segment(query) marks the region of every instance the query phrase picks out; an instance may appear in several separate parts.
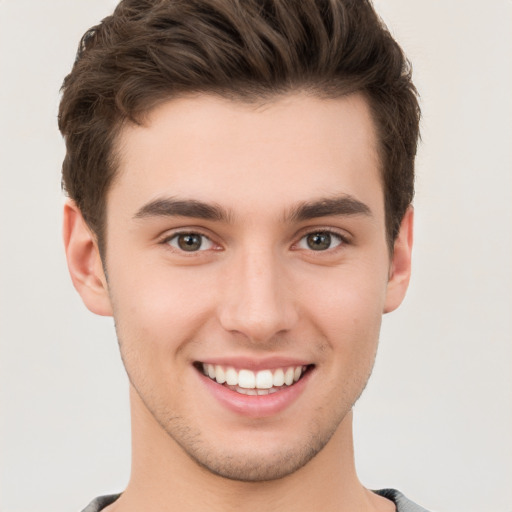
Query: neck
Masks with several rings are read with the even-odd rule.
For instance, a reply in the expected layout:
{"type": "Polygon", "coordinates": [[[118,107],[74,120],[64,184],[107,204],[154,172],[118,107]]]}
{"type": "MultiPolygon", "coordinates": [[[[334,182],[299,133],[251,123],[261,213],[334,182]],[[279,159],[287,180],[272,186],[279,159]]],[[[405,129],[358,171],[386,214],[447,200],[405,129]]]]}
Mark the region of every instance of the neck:
{"type": "Polygon", "coordinates": [[[298,471],[277,480],[261,482],[240,482],[221,477],[198,465],[161,427],[147,410],[135,391],[131,388],[132,426],[132,472],[128,486],[120,498],[108,508],[108,512],[130,512],[143,509],[158,512],[192,512],[206,510],[213,512],[227,512],[243,510],[248,512],[277,511],[310,512],[314,510],[345,512],[376,510],[382,506],[391,503],[367,491],[358,480],[355,471],[352,432],[352,412],[346,416],[328,443],[317,455],[298,471]]]}

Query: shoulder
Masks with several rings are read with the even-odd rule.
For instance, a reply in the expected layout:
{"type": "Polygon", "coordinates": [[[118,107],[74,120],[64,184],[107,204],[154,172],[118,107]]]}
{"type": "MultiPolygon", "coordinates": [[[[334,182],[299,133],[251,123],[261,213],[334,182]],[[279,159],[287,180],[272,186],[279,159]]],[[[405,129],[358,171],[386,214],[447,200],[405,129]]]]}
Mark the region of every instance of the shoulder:
{"type": "MultiPolygon", "coordinates": [[[[427,510],[411,501],[400,492],[394,489],[383,489],[372,491],[377,494],[393,501],[395,504],[397,512],[428,512],[427,510]]],[[[99,497],[93,500],[82,512],[99,512],[119,498],[120,494],[113,494],[99,497]]]]}
{"type": "Polygon", "coordinates": [[[374,490],[375,493],[388,499],[394,502],[396,507],[396,512],[428,512],[427,510],[411,501],[407,498],[400,492],[394,489],[382,489],[380,490],[374,490]]]}
{"type": "Polygon", "coordinates": [[[82,512],[99,512],[109,505],[113,503],[118,497],[119,499],[120,494],[115,494],[111,495],[101,496],[92,501],[82,512]]]}

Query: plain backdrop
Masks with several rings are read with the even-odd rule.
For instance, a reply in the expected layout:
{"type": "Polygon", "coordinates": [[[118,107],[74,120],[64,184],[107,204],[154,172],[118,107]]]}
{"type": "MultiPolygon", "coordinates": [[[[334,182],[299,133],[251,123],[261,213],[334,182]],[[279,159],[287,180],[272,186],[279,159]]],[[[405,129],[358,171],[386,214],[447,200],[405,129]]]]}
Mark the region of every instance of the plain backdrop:
{"type": "MultiPolygon", "coordinates": [[[[415,80],[421,93],[423,139],[417,163],[416,228],[413,279],[404,306],[384,319],[379,355],[371,382],[355,410],[356,459],[360,478],[368,488],[397,487],[420,504],[438,512],[512,512],[512,257],[512,2],[508,0],[378,0],[376,7],[413,62],[415,80]]],[[[0,0],[0,273],[0,385],[1,470],[0,505],[1,512],[65,512],[81,510],[95,495],[123,490],[129,476],[130,442],[127,381],[119,358],[112,320],[93,316],[84,308],[67,275],[60,233],[62,201],[59,170],[65,149],[56,125],[59,88],[72,63],[79,38],[85,30],[113,10],[114,0],[0,0]]]]}

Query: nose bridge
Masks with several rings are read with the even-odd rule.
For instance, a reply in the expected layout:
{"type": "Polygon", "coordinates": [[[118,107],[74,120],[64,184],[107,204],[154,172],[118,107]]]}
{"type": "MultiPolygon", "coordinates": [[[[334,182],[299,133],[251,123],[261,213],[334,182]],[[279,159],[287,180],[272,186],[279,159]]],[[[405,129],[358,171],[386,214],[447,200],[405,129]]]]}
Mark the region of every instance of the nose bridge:
{"type": "Polygon", "coordinates": [[[226,277],[223,301],[220,317],[220,321],[226,330],[240,333],[252,341],[267,341],[275,335],[290,329],[298,317],[292,298],[289,293],[286,281],[287,277],[279,257],[271,248],[255,248],[242,251],[231,263],[226,277]]]}

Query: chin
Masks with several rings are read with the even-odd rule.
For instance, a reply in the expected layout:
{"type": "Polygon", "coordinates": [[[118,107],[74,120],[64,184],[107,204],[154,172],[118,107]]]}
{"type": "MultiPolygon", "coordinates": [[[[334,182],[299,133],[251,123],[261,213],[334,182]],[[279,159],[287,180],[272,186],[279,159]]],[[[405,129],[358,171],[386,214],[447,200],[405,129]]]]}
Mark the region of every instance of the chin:
{"type": "Polygon", "coordinates": [[[261,438],[243,446],[243,441],[231,439],[227,436],[222,441],[209,439],[207,443],[201,435],[178,437],[176,428],[167,430],[167,434],[174,439],[195,463],[210,473],[232,481],[245,482],[257,482],[272,481],[284,478],[296,472],[308,464],[314,457],[318,455],[329,441],[336,430],[337,425],[327,431],[305,434],[300,441],[294,438],[285,443],[281,440],[272,440],[261,438]]]}
{"type": "Polygon", "coordinates": [[[271,455],[266,455],[262,453],[248,455],[239,454],[214,456],[203,453],[195,454],[188,453],[196,463],[211,473],[226,479],[241,482],[261,482],[282,479],[294,473],[303,467],[320,452],[325,443],[315,445],[310,445],[300,450],[282,450],[271,455]]]}

